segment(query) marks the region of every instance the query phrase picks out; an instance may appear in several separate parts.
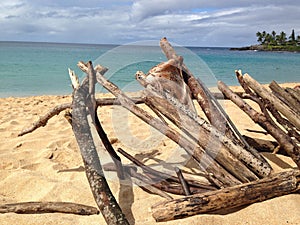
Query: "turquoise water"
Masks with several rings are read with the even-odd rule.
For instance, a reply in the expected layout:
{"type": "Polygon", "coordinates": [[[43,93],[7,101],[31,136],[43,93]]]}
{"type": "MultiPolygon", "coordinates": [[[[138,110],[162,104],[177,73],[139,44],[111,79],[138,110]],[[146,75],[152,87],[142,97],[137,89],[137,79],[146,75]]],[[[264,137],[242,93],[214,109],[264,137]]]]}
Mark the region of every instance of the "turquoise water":
{"type": "MultiPolygon", "coordinates": [[[[43,43],[0,42],[0,97],[19,96],[68,94],[72,92],[67,69],[72,68],[82,80],[85,75],[75,66],[79,60],[85,61],[92,60],[94,65],[98,63],[109,68],[106,77],[126,91],[135,91],[141,89],[135,80],[134,74],[137,70],[141,70],[146,73],[151,67],[162,61],[166,60],[159,47],[147,46],[141,46],[141,43],[130,45],[116,46],[106,45],[69,44],[43,43]]],[[[248,73],[262,83],[268,83],[275,79],[278,82],[300,82],[300,53],[294,53],[265,52],[243,51],[231,51],[227,48],[186,48],[176,47],[177,53],[184,56],[184,61],[190,69],[196,76],[201,78],[208,86],[215,86],[217,80],[221,80],[229,85],[234,85],[238,84],[234,74],[234,69],[242,69],[243,73],[248,73]]],[[[102,87],[98,87],[96,91],[104,91],[102,87]]]]}

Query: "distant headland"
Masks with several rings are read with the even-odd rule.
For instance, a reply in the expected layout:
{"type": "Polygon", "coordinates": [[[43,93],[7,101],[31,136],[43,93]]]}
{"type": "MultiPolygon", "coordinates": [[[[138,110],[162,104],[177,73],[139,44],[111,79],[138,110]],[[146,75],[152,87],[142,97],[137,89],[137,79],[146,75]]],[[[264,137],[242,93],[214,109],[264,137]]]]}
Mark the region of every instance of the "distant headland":
{"type": "Polygon", "coordinates": [[[271,32],[271,34],[266,32],[266,31],[261,32],[257,32],[256,35],[258,39],[256,40],[260,43],[258,44],[249,46],[233,48],[230,48],[230,50],[236,50],[243,51],[247,50],[264,51],[281,51],[296,52],[300,52],[300,36],[299,34],[296,38],[295,33],[293,28],[291,35],[287,38],[287,37],[286,33],[282,31],[278,34],[274,31],[271,32]]]}

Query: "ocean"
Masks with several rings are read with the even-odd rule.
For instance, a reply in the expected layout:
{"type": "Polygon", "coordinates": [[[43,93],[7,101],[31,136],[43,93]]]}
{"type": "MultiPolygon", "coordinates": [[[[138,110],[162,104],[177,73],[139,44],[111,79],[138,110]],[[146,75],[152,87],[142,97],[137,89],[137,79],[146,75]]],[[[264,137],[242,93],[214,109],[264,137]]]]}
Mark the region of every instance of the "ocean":
{"type": "MultiPolygon", "coordinates": [[[[120,87],[123,91],[137,91],[142,89],[140,85],[135,81],[135,72],[139,70],[147,73],[150,68],[166,59],[159,46],[158,42],[146,41],[117,46],[113,45],[79,44],[47,43],[15,42],[0,42],[0,97],[15,97],[39,95],[61,95],[73,93],[69,78],[68,72],[68,68],[74,70],[81,80],[86,75],[77,68],[77,62],[92,60],[94,65],[100,64],[109,68],[108,72],[105,75],[108,79],[120,87]]],[[[185,63],[195,76],[200,78],[207,86],[211,87],[216,86],[217,80],[221,80],[229,85],[238,85],[234,71],[237,69],[241,69],[243,73],[248,73],[261,83],[270,83],[273,79],[280,83],[287,82],[300,82],[300,53],[281,52],[230,51],[229,48],[189,47],[182,47],[172,43],[178,54],[183,56],[185,63]]],[[[106,92],[103,88],[98,85],[97,92],[106,92]]]]}

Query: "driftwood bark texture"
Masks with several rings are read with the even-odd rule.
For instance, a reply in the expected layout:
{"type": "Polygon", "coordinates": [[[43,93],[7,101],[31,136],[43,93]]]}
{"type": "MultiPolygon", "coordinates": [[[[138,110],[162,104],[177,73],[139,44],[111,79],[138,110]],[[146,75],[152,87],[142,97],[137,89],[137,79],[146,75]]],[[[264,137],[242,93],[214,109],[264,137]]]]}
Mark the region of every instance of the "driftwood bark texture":
{"type": "Polygon", "coordinates": [[[249,75],[245,74],[243,78],[247,85],[258,94],[258,95],[267,100],[281,113],[299,130],[300,130],[300,116],[298,116],[295,112],[279,99],[269,91],[267,90],[249,75]]]}
{"type": "Polygon", "coordinates": [[[253,182],[226,188],[202,194],[197,194],[160,203],[152,207],[152,214],[156,221],[159,222],[183,218],[203,213],[213,212],[217,210],[225,209],[229,209],[246,205],[253,203],[262,201],[299,191],[300,189],[300,170],[292,170],[270,175],[270,176],[253,182]]]}
{"type": "Polygon", "coordinates": [[[293,144],[293,142],[291,138],[284,132],[279,128],[275,126],[273,122],[269,120],[268,119],[264,114],[255,110],[247,103],[242,99],[230,90],[230,89],[227,85],[220,81],[218,83],[218,87],[222,92],[225,95],[230,99],[250,117],[253,121],[257,123],[270,133],[278,142],[295,162],[298,166],[300,169],[300,151],[298,146],[293,144]]]}
{"type": "Polygon", "coordinates": [[[277,96],[280,100],[284,102],[293,110],[297,113],[300,114],[300,102],[288,92],[286,91],[281,87],[279,85],[276,81],[272,81],[269,86],[270,90],[271,89],[275,96],[277,96]]]}
{"type": "Polygon", "coordinates": [[[229,173],[225,169],[220,166],[209,156],[205,152],[201,147],[183,136],[173,128],[169,126],[160,120],[152,116],[144,110],[139,107],[128,97],[116,86],[104,78],[101,74],[97,72],[97,81],[104,87],[118,98],[122,105],[124,107],[144,121],[158,130],[178,144],[183,148],[198,162],[201,167],[206,169],[208,173],[212,173],[215,177],[210,177],[213,181],[213,183],[220,187],[228,186],[232,186],[241,183],[229,173]]]}
{"type": "MultiPolygon", "coordinates": [[[[236,139],[236,138],[228,123],[223,116],[216,106],[213,102],[209,90],[206,90],[205,85],[200,79],[196,79],[192,73],[183,62],[182,64],[182,74],[185,81],[188,85],[194,97],[197,101],[205,114],[210,123],[214,126],[221,132],[225,133],[231,138],[236,139]]],[[[181,57],[176,54],[176,52],[172,46],[165,37],[160,40],[160,46],[162,50],[168,59],[173,59],[177,60],[181,57]]]]}
{"type": "Polygon", "coordinates": [[[173,122],[188,135],[189,135],[210,155],[221,165],[242,181],[247,182],[258,178],[251,172],[253,171],[262,177],[269,175],[271,171],[271,168],[267,162],[261,157],[256,157],[239,145],[235,144],[232,140],[220,132],[200,117],[194,117],[182,109],[183,108],[177,100],[173,98],[171,99],[166,98],[155,91],[151,85],[147,85],[145,92],[146,98],[155,108],[173,122]],[[245,167],[246,164],[251,170],[245,167]]]}
{"type": "MultiPolygon", "coordinates": [[[[42,116],[35,122],[30,126],[27,127],[18,134],[18,136],[22,136],[32,132],[38,128],[46,126],[48,121],[53,117],[57,115],[63,111],[68,109],[72,109],[72,103],[65,103],[60,105],[59,105],[50,110],[46,114],[42,116]]],[[[108,97],[106,98],[97,98],[96,101],[97,106],[122,105],[121,104],[116,97],[108,97]]],[[[144,97],[140,96],[129,97],[136,104],[141,104],[145,103],[145,101],[144,97]]],[[[215,98],[218,99],[227,99],[220,93],[212,93],[215,98]]],[[[237,95],[244,99],[248,99],[249,97],[242,92],[235,92],[237,95]]]]}
{"type": "Polygon", "coordinates": [[[88,215],[99,214],[99,210],[97,208],[85,205],[67,202],[23,202],[21,203],[17,203],[0,205],[0,213],[13,213],[24,214],[45,213],[66,213],[82,215],[88,215]]]}
{"type": "Polygon", "coordinates": [[[89,182],[95,200],[107,224],[129,224],[116,200],[111,192],[104,175],[94,143],[90,129],[87,117],[91,112],[87,112],[87,100],[89,92],[89,88],[87,84],[81,86],[75,91],[73,99],[72,125],[75,136],[80,149],[83,160],[85,166],[85,170],[87,178],[89,182]]]}

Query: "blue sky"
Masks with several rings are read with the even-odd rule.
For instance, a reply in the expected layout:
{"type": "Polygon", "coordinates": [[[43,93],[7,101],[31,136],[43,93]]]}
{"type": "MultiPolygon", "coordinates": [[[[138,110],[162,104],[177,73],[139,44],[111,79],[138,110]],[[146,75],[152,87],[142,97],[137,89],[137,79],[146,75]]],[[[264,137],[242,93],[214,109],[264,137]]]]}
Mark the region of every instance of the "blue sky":
{"type": "Polygon", "coordinates": [[[296,33],[300,36],[300,1],[283,0],[231,0],[227,1],[213,0],[138,0],[134,1],[126,0],[115,1],[93,0],[89,1],[79,0],[1,0],[0,5],[0,41],[30,41],[53,42],[84,43],[115,44],[124,44],[138,41],[157,40],[165,36],[173,42],[187,46],[242,46],[256,43],[255,32],[265,30],[270,33],[273,29],[278,32],[284,31],[289,35],[294,28],[296,33]]]}

